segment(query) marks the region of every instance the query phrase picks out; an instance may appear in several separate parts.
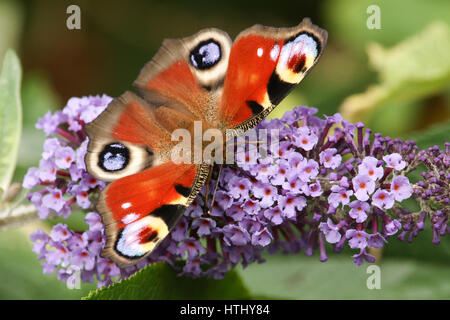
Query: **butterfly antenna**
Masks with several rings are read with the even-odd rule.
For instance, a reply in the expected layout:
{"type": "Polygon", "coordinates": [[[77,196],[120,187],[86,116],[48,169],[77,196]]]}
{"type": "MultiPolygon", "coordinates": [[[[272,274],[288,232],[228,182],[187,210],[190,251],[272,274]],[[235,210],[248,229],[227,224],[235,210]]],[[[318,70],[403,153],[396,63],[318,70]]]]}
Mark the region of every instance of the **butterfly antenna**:
{"type": "Polygon", "coordinates": [[[220,164],[219,167],[219,171],[217,177],[215,186],[212,198],[211,205],[208,211],[208,215],[210,214],[214,205],[215,198],[219,183],[220,183],[220,178],[223,165],[224,164],[220,164]]]}

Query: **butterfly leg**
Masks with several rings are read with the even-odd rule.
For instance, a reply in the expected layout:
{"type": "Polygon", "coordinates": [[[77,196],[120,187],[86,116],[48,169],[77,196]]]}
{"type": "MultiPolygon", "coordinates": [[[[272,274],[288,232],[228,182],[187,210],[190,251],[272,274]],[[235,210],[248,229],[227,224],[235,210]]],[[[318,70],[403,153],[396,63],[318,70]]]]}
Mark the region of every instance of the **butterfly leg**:
{"type": "Polygon", "coordinates": [[[203,210],[205,215],[209,214],[208,213],[207,206],[208,208],[209,194],[209,190],[212,178],[213,168],[214,168],[214,164],[211,164],[209,170],[208,175],[205,184],[206,184],[206,188],[204,201],[204,205],[203,210]]]}
{"type": "MultiPolygon", "coordinates": [[[[208,214],[210,214],[214,205],[215,197],[220,181],[221,172],[222,170],[223,164],[220,164],[219,167],[219,171],[217,175],[216,182],[212,198],[211,205],[208,211],[208,214]]],[[[212,170],[211,171],[212,173],[212,170]]]]}

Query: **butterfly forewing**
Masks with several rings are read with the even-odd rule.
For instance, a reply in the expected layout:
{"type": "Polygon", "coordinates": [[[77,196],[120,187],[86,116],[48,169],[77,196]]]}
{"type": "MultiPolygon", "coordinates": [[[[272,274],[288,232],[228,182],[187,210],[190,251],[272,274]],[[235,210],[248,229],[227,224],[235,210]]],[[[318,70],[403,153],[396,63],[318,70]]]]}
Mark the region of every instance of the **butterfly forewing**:
{"type": "MultiPolygon", "coordinates": [[[[304,19],[298,26],[291,28],[275,28],[256,25],[240,33],[232,46],[227,73],[225,79],[223,95],[218,110],[219,117],[229,127],[242,127],[249,122],[255,125],[259,121],[251,121],[259,115],[264,116],[274,108],[306,75],[316,63],[320,57],[326,44],[327,32],[312,24],[309,19],[304,19]]],[[[247,125],[246,129],[252,127],[247,125]]]]}
{"type": "Polygon", "coordinates": [[[163,105],[181,110],[200,120],[211,121],[214,114],[228,65],[228,59],[231,47],[231,40],[225,32],[212,28],[199,31],[196,35],[180,39],[166,39],[159,50],[150,62],[145,65],[134,84],[138,91],[155,106],[163,105]]]}

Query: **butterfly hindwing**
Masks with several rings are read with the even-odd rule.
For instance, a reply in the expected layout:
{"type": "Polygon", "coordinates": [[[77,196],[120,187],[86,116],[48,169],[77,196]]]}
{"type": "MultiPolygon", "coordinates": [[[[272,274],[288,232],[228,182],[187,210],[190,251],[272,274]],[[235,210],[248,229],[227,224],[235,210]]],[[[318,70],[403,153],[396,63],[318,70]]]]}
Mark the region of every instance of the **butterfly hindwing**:
{"type": "MultiPolygon", "coordinates": [[[[264,116],[274,108],[306,75],[319,59],[326,44],[327,32],[314,25],[306,18],[298,26],[291,28],[274,28],[257,25],[245,30],[239,34],[233,44],[230,54],[227,73],[225,79],[222,98],[218,110],[219,118],[229,127],[245,126],[246,122],[260,115],[264,116]]],[[[253,121],[255,125],[258,121],[253,121]]]]}

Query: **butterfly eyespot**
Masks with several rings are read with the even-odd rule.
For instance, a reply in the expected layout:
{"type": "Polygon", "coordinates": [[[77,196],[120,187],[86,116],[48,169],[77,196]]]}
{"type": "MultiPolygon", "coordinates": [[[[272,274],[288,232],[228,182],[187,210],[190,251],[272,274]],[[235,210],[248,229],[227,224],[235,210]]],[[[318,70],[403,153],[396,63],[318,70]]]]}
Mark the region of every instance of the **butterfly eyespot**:
{"type": "Polygon", "coordinates": [[[221,48],[219,43],[212,39],[211,39],[200,42],[191,52],[190,55],[190,59],[191,63],[196,69],[203,70],[211,68],[219,62],[221,58],[221,48]]]}
{"type": "Polygon", "coordinates": [[[100,154],[98,163],[99,167],[105,171],[110,172],[118,171],[124,169],[128,165],[130,157],[130,153],[127,147],[119,143],[113,143],[105,146],[103,150],[100,154]]]}
{"type": "Polygon", "coordinates": [[[303,72],[305,65],[307,57],[311,57],[314,61],[316,59],[320,50],[320,43],[318,39],[313,35],[307,32],[303,32],[287,40],[282,50],[280,59],[282,62],[284,64],[295,73],[303,72]]]}

